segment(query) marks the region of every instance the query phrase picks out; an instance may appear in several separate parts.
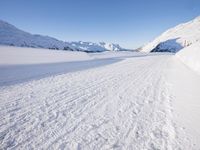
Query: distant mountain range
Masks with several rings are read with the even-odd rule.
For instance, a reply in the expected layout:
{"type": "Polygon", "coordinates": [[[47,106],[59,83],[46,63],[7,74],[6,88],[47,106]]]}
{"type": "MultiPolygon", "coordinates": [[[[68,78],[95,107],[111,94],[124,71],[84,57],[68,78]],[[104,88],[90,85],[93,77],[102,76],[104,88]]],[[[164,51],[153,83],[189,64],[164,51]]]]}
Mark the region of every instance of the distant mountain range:
{"type": "Polygon", "coordinates": [[[0,44],[2,45],[6,45],[24,47],[43,48],[52,49],[65,50],[78,51],[93,52],[112,51],[117,51],[126,50],[117,44],[100,42],[99,43],[87,42],[81,42],[83,41],[75,42],[65,42],[52,37],[35,34],[33,34],[23,31],[8,23],[4,21],[0,20],[0,44]]]}
{"type": "Polygon", "coordinates": [[[191,45],[196,42],[200,41],[200,17],[198,17],[193,20],[186,23],[181,24],[175,27],[168,30],[162,34],[154,40],[146,45],[140,49],[140,51],[147,52],[177,52],[182,49],[191,45]]]}

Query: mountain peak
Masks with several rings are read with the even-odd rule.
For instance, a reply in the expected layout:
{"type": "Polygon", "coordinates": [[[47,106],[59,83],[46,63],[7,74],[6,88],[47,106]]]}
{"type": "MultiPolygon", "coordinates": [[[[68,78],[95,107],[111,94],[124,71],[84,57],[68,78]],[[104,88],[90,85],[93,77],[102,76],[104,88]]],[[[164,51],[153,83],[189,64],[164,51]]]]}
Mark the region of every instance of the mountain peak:
{"type": "Polygon", "coordinates": [[[16,28],[16,27],[12,25],[5,21],[1,20],[0,21],[0,28],[10,27],[11,28],[16,28]]]}

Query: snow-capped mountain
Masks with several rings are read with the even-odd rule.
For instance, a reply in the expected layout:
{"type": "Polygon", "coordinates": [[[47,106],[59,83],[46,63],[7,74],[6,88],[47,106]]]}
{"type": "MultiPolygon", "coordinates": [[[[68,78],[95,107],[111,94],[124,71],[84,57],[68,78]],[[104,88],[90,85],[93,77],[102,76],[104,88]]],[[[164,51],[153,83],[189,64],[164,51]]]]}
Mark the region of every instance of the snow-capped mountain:
{"type": "Polygon", "coordinates": [[[111,51],[115,51],[126,50],[122,48],[117,44],[109,43],[101,42],[97,43],[89,42],[84,42],[80,41],[78,42],[66,42],[72,47],[76,47],[74,48],[78,47],[80,49],[87,51],[107,51],[107,50],[111,51]]]}
{"type": "Polygon", "coordinates": [[[31,47],[57,49],[64,49],[65,46],[69,46],[67,44],[63,42],[51,37],[38,35],[34,35],[16,28],[16,27],[6,22],[2,21],[0,21],[0,44],[4,45],[8,45],[24,47],[31,47]]]}
{"type": "Polygon", "coordinates": [[[200,17],[198,17],[193,20],[189,22],[181,24],[175,27],[168,30],[158,37],[153,41],[142,47],[141,51],[146,52],[161,52],[165,51],[170,52],[177,52],[183,48],[184,48],[198,41],[200,41],[200,17]]]}
{"type": "Polygon", "coordinates": [[[81,42],[66,42],[47,36],[38,35],[34,34],[31,34],[27,32],[23,31],[8,23],[0,20],[0,44],[3,45],[7,45],[23,47],[32,47],[39,48],[58,49],[66,50],[81,51],[91,52],[112,51],[117,51],[124,50],[126,49],[122,48],[117,44],[100,42],[99,43],[85,42],[79,41],[81,42]]]}

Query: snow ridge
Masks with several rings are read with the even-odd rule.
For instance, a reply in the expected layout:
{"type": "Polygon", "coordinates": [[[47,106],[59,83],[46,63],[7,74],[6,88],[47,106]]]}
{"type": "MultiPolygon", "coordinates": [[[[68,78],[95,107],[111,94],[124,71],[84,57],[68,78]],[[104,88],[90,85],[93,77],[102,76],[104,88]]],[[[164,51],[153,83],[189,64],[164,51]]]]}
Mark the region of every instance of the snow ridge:
{"type": "Polygon", "coordinates": [[[8,23],[1,20],[0,21],[0,44],[3,45],[8,45],[22,47],[44,48],[51,49],[58,49],[76,51],[94,52],[111,51],[115,51],[126,50],[117,44],[100,42],[99,43],[85,42],[79,41],[81,42],[65,42],[48,36],[44,36],[36,34],[31,34],[27,32],[25,32],[8,23]]]}

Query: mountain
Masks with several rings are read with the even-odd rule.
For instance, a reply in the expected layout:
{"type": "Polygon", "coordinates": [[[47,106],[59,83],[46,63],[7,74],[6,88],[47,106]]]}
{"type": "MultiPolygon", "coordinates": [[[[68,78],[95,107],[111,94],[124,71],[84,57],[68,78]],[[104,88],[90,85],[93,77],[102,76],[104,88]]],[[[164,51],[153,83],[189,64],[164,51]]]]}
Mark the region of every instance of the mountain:
{"type": "Polygon", "coordinates": [[[78,41],[80,42],[67,42],[69,46],[70,45],[72,47],[78,47],[80,49],[87,51],[107,51],[105,50],[114,51],[126,50],[122,48],[117,44],[109,43],[101,42],[97,43],[87,42],[78,41]]]}
{"type": "Polygon", "coordinates": [[[146,52],[177,52],[183,48],[187,47],[194,43],[198,41],[200,41],[200,17],[198,17],[193,20],[189,22],[181,24],[175,27],[168,30],[154,40],[143,47],[142,46],[141,51],[146,52]]]}
{"type": "Polygon", "coordinates": [[[34,35],[16,28],[16,27],[6,22],[2,21],[0,21],[0,44],[4,45],[8,45],[24,47],[34,47],[41,48],[58,49],[64,49],[65,46],[69,46],[64,42],[60,41],[54,38],[48,36],[34,35]]]}
{"type": "Polygon", "coordinates": [[[117,44],[100,42],[99,43],[85,42],[79,41],[81,42],[65,42],[48,36],[44,36],[36,34],[32,34],[21,30],[10,24],[4,21],[0,20],[0,44],[3,45],[7,45],[23,47],[45,48],[52,49],[59,49],[66,50],[79,51],[92,52],[111,51],[115,51],[126,50],[117,44]]]}

